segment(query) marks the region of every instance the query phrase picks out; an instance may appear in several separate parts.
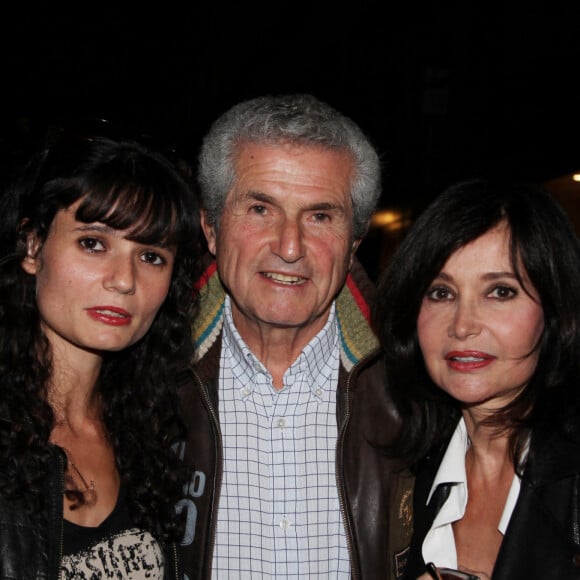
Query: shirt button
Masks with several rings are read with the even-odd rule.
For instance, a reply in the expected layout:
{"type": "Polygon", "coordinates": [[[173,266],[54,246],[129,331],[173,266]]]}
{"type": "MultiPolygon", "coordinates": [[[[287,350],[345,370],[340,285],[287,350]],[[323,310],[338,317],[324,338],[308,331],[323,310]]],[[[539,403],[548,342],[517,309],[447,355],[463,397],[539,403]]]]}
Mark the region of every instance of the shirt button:
{"type": "Polygon", "coordinates": [[[283,531],[287,531],[289,529],[290,525],[290,523],[286,517],[284,517],[280,522],[280,526],[283,531]]]}
{"type": "Polygon", "coordinates": [[[277,422],[277,427],[281,429],[281,430],[285,428],[286,426],[286,420],[283,418],[279,418],[277,422]]]}
{"type": "Polygon", "coordinates": [[[246,397],[247,396],[250,394],[250,388],[248,387],[244,387],[241,391],[242,396],[246,397]]]}
{"type": "Polygon", "coordinates": [[[315,393],[317,397],[321,397],[323,392],[321,388],[317,388],[315,392],[315,393]]]}

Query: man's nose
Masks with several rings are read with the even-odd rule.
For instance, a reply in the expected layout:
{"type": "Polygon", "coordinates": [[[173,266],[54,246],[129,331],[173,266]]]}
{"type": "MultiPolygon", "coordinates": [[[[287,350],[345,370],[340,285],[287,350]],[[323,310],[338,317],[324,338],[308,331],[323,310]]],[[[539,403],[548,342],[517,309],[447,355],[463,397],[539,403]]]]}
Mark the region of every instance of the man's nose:
{"type": "Polygon", "coordinates": [[[272,244],[272,252],[277,255],[286,262],[291,263],[298,261],[304,256],[304,234],[302,226],[299,221],[291,218],[286,218],[276,226],[275,238],[272,244]]]}

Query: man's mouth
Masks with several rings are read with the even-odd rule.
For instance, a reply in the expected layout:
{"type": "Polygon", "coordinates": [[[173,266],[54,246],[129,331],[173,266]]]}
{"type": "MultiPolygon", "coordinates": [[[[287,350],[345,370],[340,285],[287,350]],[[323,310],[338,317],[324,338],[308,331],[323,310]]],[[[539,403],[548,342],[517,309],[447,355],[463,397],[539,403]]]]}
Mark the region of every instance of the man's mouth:
{"type": "Polygon", "coordinates": [[[306,281],[306,278],[298,276],[287,275],[279,273],[269,272],[263,272],[262,274],[266,277],[280,283],[292,285],[300,284],[306,281]]]}

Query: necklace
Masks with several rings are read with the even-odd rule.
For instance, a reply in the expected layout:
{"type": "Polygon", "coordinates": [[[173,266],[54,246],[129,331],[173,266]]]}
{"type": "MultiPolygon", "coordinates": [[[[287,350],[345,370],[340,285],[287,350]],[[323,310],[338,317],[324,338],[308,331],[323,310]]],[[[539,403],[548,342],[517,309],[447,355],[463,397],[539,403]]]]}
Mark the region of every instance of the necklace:
{"type": "Polygon", "coordinates": [[[95,492],[95,481],[91,479],[89,484],[87,484],[87,482],[82,474],[74,462],[72,462],[69,458],[69,464],[81,480],[86,489],[92,492],[95,492]]]}
{"type": "Polygon", "coordinates": [[[78,477],[82,483],[85,489],[80,491],[74,481],[74,477],[69,473],[65,478],[66,487],[65,494],[73,503],[70,509],[75,509],[81,505],[85,505],[90,506],[95,504],[96,500],[96,496],[95,481],[91,479],[89,484],[74,462],[69,451],[63,448],[67,457],[68,467],[70,467],[78,477]]]}

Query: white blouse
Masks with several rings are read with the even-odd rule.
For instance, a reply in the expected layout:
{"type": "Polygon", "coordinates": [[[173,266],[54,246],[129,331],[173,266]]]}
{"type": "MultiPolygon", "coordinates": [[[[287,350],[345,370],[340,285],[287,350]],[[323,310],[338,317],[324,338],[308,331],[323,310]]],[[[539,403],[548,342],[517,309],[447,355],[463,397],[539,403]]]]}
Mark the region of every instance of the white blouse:
{"type": "MultiPolygon", "coordinates": [[[[422,553],[425,562],[432,562],[439,567],[457,568],[457,554],[453,532],[452,523],[461,519],[464,515],[468,499],[468,495],[465,465],[465,456],[470,444],[463,417],[461,418],[454,432],[436,475],[427,500],[427,504],[439,484],[452,484],[450,494],[441,508],[423,542],[422,553]]],[[[504,535],[518,497],[520,489],[520,478],[515,474],[497,530],[504,535]]]]}

